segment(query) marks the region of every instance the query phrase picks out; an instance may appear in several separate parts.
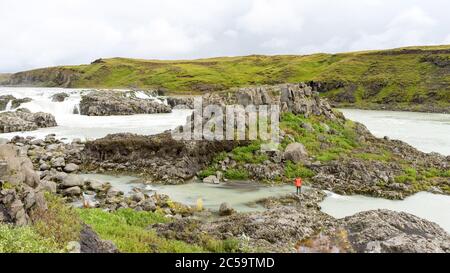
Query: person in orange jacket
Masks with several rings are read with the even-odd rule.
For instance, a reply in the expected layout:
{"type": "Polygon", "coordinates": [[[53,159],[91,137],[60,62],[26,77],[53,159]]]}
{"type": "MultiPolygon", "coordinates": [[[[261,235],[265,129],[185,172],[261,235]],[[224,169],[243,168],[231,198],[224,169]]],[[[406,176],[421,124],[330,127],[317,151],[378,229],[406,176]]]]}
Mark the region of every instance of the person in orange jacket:
{"type": "Polygon", "coordinates": [[[298,176],[295,180],[295,184],[297,191],[297,195],[301,193],[302,181],[303,180],[299,177],[298,176]]]}

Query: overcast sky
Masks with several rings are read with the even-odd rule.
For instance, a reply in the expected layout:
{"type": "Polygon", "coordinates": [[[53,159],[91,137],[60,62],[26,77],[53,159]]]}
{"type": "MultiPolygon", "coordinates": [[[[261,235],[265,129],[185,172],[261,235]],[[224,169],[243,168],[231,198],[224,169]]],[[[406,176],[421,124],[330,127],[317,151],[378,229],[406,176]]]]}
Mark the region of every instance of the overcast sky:
{"type": "Polygon", "coordinates": [[[188,59],[205,57],[259,54],[304,54],[318,52],[336,52],[397,47],[411,45],[450,44],[450,2],[445,0],[248,0],[94,0],[0,0],[0,72],[12,72],[46,66],[88,63],[100,57],[129,57],[151,59],[188,59]]]}

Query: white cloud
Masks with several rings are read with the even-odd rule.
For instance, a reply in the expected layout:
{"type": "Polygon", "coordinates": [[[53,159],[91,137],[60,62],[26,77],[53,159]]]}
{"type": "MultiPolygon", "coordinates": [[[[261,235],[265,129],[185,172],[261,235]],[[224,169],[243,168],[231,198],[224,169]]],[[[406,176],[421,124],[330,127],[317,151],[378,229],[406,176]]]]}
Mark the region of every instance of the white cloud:
{"type": "Polygon", "coordinates": [[[270,54],[303,54],[317,52],[333,52],[393,47],[414,44],[450,43],[450,19],[447,14],[450,4],[443,0],[422,1],[418,0],[343,0],[339,1],[321,0],[157,0],[129,0],[125,2],[118,0],[0,0],[0,72],[10,72],[52,65],[87,63],[97,58],[120,56],[124,57],[172,59],[209,57],[223,55],[270,54]]]}
{"type": "Polygon", "coordinates": [[[282,0],[260,0],[258,1],[253,1],[249,11],[237,19],[238,28],[248,31],[255,34],[264,35],[286,33],[290,33],[298,31],[301,29],[303,22],[301,5],[299,5],[300,1],[282,0]]]}
{"type": "Polygon", "coordinates": [[[395,47],[410,45],[426,45],[436,43],[436,40],[428,38],[429,34],[433,32],[433,28],[437,25],[437,21],[429,16],[421,9],[416,6],[403,11],[393,18],[381,32],[372,34],[362,32],[359,39],[352,43],[350,49],[354,50],[363,49],[371,49],[395,47]]]}

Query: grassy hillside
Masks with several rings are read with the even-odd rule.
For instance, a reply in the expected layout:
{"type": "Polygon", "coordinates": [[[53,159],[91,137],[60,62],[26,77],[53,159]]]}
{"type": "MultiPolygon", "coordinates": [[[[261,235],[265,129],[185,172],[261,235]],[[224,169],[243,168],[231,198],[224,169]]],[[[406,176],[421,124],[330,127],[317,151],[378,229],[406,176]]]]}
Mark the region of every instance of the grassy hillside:
{"type": "Polygon", "coordinates": [[[256,55],[241,57],[228,57],[192,60],[188,61],[166,61],[117,58],[109,59],[100,59],[88,65],[56,67],[41,69],[13,74],[9,84],[28,84],[50,86],[81,87],[100,87],[111,88],[115,87],[164,88],[172,92],[188,94],[227,89],[233,87],[261,84],[273,84],[289,82],[308,82],[313,81],[318,91],[338,103],[366,107],[373,105],[392,105],[398,108],[411,106],[448,108],[450,99],[450,46],[412,47],[379,51],[370,51],[336,54],[316,54],[303,56],[293,55],[267,56],[256,55]]]}

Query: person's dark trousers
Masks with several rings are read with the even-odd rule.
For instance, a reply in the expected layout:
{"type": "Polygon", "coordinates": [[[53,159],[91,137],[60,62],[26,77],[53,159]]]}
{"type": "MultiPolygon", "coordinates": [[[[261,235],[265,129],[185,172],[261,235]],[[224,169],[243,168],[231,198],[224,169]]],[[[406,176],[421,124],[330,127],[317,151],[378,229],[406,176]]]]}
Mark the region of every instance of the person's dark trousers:
{"type": "Polygon", "coordinates": [[[301,187],[297,187],[297,194],[300,194],[301,192],[301,187]]]}

